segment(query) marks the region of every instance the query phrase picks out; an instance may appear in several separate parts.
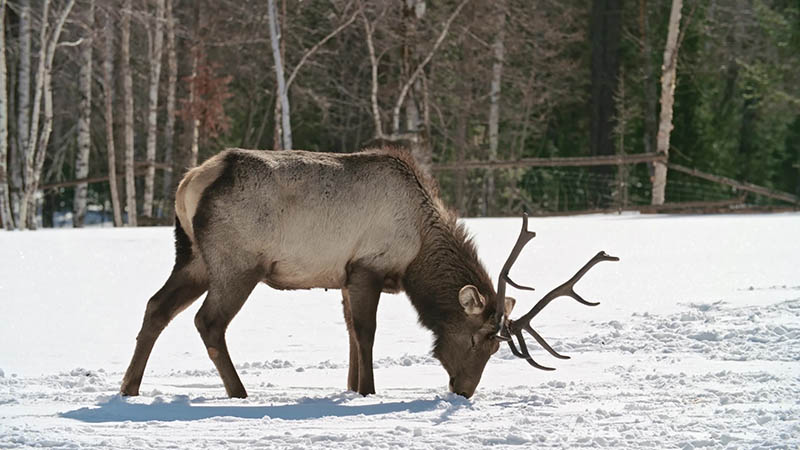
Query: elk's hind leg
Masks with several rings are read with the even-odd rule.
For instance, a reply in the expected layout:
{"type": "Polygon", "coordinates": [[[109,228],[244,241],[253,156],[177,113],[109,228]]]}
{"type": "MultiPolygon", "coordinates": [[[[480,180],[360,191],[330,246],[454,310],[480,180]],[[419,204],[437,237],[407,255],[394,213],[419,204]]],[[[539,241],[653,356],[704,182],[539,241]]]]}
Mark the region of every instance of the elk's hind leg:
{"type": "Polygon", "coordinates": [[[263,277],[263,270],[246,270],[237,272],[225,271],[232,275],[212,274],[209,285],[209,292],[203,304],[195,317],[195,324],[206,347],[209,356],[220,374],[227,393],[229,397],[246,398],[247,394],[231,360],[226,344],[225,333],[230,322],[241,308],[256,285],[263,277]]]}
{"type": "Polygon", "coordinates": [[[141,329],[136,339],[136,347],[131,361],[123,379],[120,391],[122,395],[135,396],[139,394],[139,388],[148,359],[157,338],[172,319],[206,291],[205,266],[199,255],[189,256],[188,261],[182,261],[180,255],[170,276],[162,288],[148,301],[141,329]]]}

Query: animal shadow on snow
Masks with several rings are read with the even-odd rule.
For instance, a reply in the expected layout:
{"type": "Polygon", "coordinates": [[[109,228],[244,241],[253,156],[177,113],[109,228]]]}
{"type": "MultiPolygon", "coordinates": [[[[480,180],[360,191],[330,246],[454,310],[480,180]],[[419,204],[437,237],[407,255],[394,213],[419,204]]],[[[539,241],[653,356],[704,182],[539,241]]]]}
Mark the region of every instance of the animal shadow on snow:
{"type": "Polygon", "coordinates": [[[393,402],[363,405],[345,405],[342,398],[325,398],[303,399],[294,404],[271,406],[240,406],[236,405],[218,406],[193,405],[187,396],[176,396],[172,401],[166,402],[158,397],[150,404],[133,403],[118,395],[106,401],[98,403],[97,407],[86,407],[70,411],[59,413],[60,417],[69,418],[90,423],[115,422],[131,421],[136,422],[159,421],[189,421],[220,417],[232,417],[248,419],[260,419],[265,417],[288,420],[298,420],[315,419],[332,416],[378,415],[399,412],[420,413],[444,408],[445,412],[468,404],[467,400],[435,398],[430,400],[419,399],[407,402],[393,402]]]}

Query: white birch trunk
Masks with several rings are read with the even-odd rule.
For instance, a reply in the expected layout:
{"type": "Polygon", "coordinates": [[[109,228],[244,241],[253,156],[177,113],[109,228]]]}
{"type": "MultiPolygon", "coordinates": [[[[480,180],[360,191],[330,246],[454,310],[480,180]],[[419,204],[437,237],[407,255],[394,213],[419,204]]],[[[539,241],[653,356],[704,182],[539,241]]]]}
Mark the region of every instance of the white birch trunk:
{"type": "Polygon", "coordinates": [[[189,90],[189,105],[192,110],[190,122],[190,147],[189,168],[196,166],[198,161],[199,145],[199,119],[196,115],[196,105],[197,99],[196,86],[197,68],[199,63],[199,44],[195,44],[198,45],[192,52],[191,73],[191,82],[189,90]]]}
{"type": "Polygon", "coordinates": [[[126,188],[127,226],[137,227],[137,215],[135,185],[134,158],[134,135],[133,130],[134,122],[132,74],[130,64],[130,34],[132,7],[132,0],[125,0],[122,15],[121,69],[123,79],[124,131],[125,153],[125,184],[126,188]]]}
{"type": "Polygon", "coordinates": [[[2,218],[1,226],[9,230],[13,229],[13,223],[9,201],[8,190],[8,180],[6,163],[8,150],[8,106],[7,83],[7,72],[5,46],[5,18],[6,0],[0,0],[0,215],[2,218]]]}
{"type": "Polygon", "coordinates": [[[53,116],[52,103],[52,84],[51,77],[53,60],[63,26],[76,1],[70,0],[65,6],[57,20],[52,32],[49,32],[48,22],[50,2],[45,0],[43,7],[40,35],[40,48],[32,117],[28,145],[28,152],[25,159],[25,175],[23,196],[20,208],[20,218],[25,219],[28,228],[35,229],[37,225],[35,218],[35,195],[37,190],[52,127],[53,116]],[[39,133],[39,120],[41,103],[44,103],[43,122],[39,133]]]}
{"type": "Polygon", "coordinates": [[[12,210],[17,228],[24,228],[24,220],[20,219],[20,214],[23,190],[23,181],[24,163],[28,150],[28,142],[30,126],[31,60],[31,42],[32,38],[30,0],[21,0],[19,16],[19,61],[17,89],[17,151],[11,155],[11,180],[12,192],[11,196],[12,210]]]}
{"type": "Polygon", "coordinates": [[[665,193],[667,173],[666,158],[668,157],[669,149],[670,134],[673,127],[672,121],[673,113],[674,93],[676,81],[677,51],[678,53],[677,42],[681,17],[682,0],[673,0],[670,17],[667,40],[664,53],[661,82],[661,108],[659,125],[657,137],[657,153],[665,156],[664,162],[656,162],[653,180],[652,195],[652,205],[662,205],[665,200],[665,193]]]}
{"type": "Polygon", "coordinates": [[[35,146],[38,133],[39,121],[46,57],[46,37],[50,3],[49,0],[44,0],[41,18],[39,38],[40,46],[38,54],[38,62],[34,85],[34,101],[29,110],[20,111],[24,114],[29,114],[31,118],[28,128],[18,131],[25,134],[26,141],[23,153],[23,186],[19,209],[19,219],[17,223],[18,229],[26,229],[29,224],[28,207],[32,197],[33,173],[34,169],[36,148],[35,146]]]}
{"type": "Polygon", "coordinates": [[[105,118],[107,157],[107,164],[109,180],[110,193],[115,227],[119,227],[123,226],[121,209],[116,173],[116,154],[114,138],[113,119],[113,54],[114,36],[112,27],[113,23],[111,14],[107,12],[105,17],[104,32],[104,46],[103,79],[105,118]]]}
{"type": "MultiPolygon", "coordinates": [[[[490,105],[488,129],[489,137],[489,160],[496,160],[499,141],[499,131],[500,101],[502,74],[504,59],[504,45],[506,5],[504,0],[498,0],[496,6],[496,28],[497,32],[492,48],[493,56],[492,77],[490,89],[490,105]]],[[[484,215],[489,215],[493,213],[493,209],[495,185],[494,171],[490,168],[487,173],[486,188],[486,195],[484,215]]]]}
{"type": "Polygon", "coordinates": [[[148,130],[146,146],[146,161],[148,165],[145,173],[143,203],[143,216],[152,218],[154,191],[156,150],[157,146],[157,132],[158,90],[160,77],[163,48],[163,29],[165,6],[165,0],[157,0],[154,33],[148,49],[150,64],[149,79],[148,130]]]}
{"type": "MultiPolygon", "coordinates": [[[[174,168],[173,160],[174,150],[174,136],[176,112],[177,65],[176,45],[175,36],[175,21],[172,8],[173,0],[166,0],[166,13],[167,28],[166,32],[167,44],[167,88],[166,111],[166,127],[164,133],[164,162],[174,168]]],[[[171,211],[171,201],[174,196],[173,191],[172,171],[166,169],[163,173],[162,192],[165,203],[164,207],[166,212],[171,211]]]]}
{"type": "Polygon", "coordinates": [[[41,84],[44,106],[42,128],[35,146],[31,146],[36,150],[35,165],[33,175],[32,187],[25,192],[28,204],[28,227],[35,230],[38,226],[36,205],[38,201],[37,194],[53,124],[53,104],[52,75],[53,61],[63,27],[76,1],[70,0],[64,8],[57,20],[52,32],[46,39],[47,52],[43,75],[43,80],[41,84]]]}
{"type": "Polygon", "coordinates": [[[277,26],[277,22],[276,18],[277,14],[274,0],[268,0],[268,15],[270,38],[277,82],[281,113],[282,143],[284,149],[292,149],[292,141],[289,103],[280,48],[280,33],[277,26]]]}
{"type": "MultiPolygon", "coordinates": [[[[81,44],[81,64],[79,78],[80,101],[78,123],[78,149],[75,164],[75,179],[87,179],[89,170],[90,147],[92,84],[92,59],[94,24],[94,0],[88,0],[86,15],[84,19],[85,35],[81,44]]],[[[83,227],[87,208],[87,183],[80,183],[75,188],[73,206],[73,226],[77,228],[83,227]]]]}
{"type": "Polygon", "coordinates": [[[359,3],[359,12],[363,20],[367,45],[370,59],[371,69],[371,84],[370,97],[372,113],[374,125],[374,139],[381,139],[384,137],[378,101],[378,64],[373,39],[373,34],[374,28],[370,25],[363,8],[363,4],[359,3]]]}

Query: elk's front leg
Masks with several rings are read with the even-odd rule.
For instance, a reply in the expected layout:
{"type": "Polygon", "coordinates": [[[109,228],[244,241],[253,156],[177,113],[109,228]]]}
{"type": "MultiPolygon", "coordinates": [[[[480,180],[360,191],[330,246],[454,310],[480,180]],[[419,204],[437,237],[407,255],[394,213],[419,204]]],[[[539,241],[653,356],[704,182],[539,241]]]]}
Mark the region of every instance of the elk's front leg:
{"type": "Polygon", "coordinates": [[[357,378],[357,390],[361,395],[375,394],[372,361],[372,352],[376,326],[376,315],[378,303],[382,287],[382,277],[369,269],[355,265],[350,265],[348,272],[348,279],[344,294],[349,303],[351,323],[349,327],[351,336],[351,365],[348,378],[348,384],[357,378]],[[357,352],[357,373],[354,373],[353,348],[353,340],[355,341],[357,352]]]}
{"type": "Polygon", "coordinates": [[[348,293],[346,289],[342,289],[343,301],[342,299],[344,317],[348,332],[349,344],[349,363],[347,383],[347,389],[353,391],[358,391],[359,373],[358,345],[357,343],[353,326],[350,303],[348,293]]]}

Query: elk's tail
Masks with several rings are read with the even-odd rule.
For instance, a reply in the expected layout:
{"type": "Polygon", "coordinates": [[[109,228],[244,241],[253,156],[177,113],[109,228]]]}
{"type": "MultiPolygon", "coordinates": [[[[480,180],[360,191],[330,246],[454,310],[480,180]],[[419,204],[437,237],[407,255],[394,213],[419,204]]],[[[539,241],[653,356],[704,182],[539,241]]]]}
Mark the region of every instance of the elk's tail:
{"type": "Polygon", "coordinates": [[[175,221],[175,229],[174,233],[176,254],[175,267],[179,268],[189,264],[192,259],[192,242],[183,228],[180,219],[176,214],[175,221]]]}
{"type": "Polygon", "coordinates": [[[177,189],[175,198],[176,226],[176,243],[177,241],[177,228],[181,228],[184,235],[190,244],[196,242],[193,226],[193,220],[203,193],[207,187],[219,177],[224,167],[224,159],[227,152],[225,151],[211,158],[200,166],[194,168],[188,171],[180,183],[177,189]]]}

